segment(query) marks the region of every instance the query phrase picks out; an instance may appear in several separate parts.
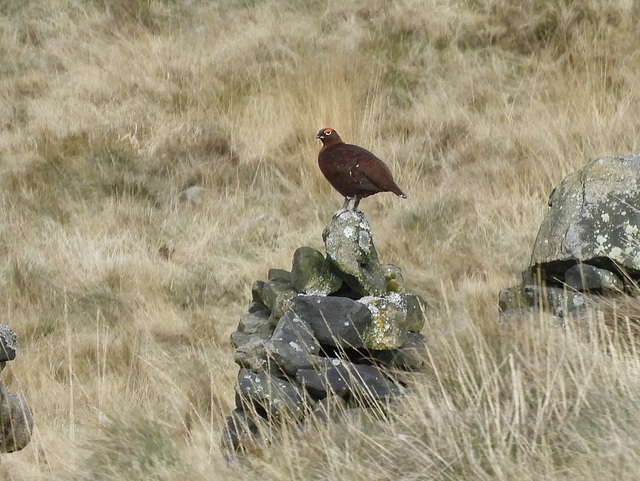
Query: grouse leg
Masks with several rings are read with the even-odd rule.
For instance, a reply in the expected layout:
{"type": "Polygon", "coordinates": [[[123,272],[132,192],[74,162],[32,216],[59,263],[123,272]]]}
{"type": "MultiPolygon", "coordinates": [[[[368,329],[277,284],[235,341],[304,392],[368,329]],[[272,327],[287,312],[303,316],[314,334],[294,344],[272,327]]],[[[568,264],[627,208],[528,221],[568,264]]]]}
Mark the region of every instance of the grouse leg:
{"type": "Polygon", "coordinates": [[[354,196],[355,201],[353,205],[352,211],[355,212],[361,212],[358,208],[359,203],[361,199],[357,196],[354,196]]]}
{"type": "Polygon", "coordinates": [[[350,202],[352,199],[352,197],[345,197],[344,203],[340,209],[334,213],[333,218],[337,217],[343,213],[349,211],[348,206],[350,202]]]}

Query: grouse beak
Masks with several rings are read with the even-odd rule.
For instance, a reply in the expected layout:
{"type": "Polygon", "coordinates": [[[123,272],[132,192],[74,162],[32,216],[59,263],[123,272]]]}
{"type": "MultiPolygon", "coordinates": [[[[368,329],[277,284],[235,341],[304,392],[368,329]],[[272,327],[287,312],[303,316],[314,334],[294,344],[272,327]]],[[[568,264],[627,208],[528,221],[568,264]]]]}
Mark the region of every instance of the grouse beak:
{"type": "Polygon", "coordinates": [[[320,139],[320,140],[324,139],[324,136],[320,133],[319,132],[316,136],[316,139],[320,139]]]}

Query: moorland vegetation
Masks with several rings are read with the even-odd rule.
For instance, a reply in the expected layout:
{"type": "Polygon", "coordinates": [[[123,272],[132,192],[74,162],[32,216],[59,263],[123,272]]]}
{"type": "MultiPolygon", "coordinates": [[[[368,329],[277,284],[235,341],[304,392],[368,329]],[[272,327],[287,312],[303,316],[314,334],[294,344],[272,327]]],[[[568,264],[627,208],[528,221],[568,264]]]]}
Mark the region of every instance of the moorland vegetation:
{"type": "Polygon", "coordinates": [[[637,440],[640,436],[640,360],[633,328],[639,305],[593,312],[588,335],[552,327],[544,312],[530,324],[498,326],[496,292],[519,281],[553,187],[566,175],[596,157],[640,151],[640,3],[629,0],[542,0],[366,0],[343,1],[261,0],[12,0],[0,2],[0,275],[2,320],[20,335],[18,358],[1,374],[9,390],[25,395],[35,413],[35,436],[27,449],[1,458],[0,479],[71,480],[190,479],[359,480],[636,480],[640,473],[637,440]],[[219,441],[225,417],[233,407],[236,367],[229,337],[249,302],[251,284],[273,267],[288,269],[295,249],[306,244],[322,251],[322,230],[342,201],[318,171],[316,132],[331,125],[345,141],[364,146],[387,162],[408,200],[384,193],[362,201],[381,259],[402,268],[407,287],[428,301],[429,368],[387,418],[354,416],[348,422],[312,425],[284,431],[279,439],[235,465],[226,463],[219,441]],[[181,190],[196,185],[205,188],[198,204],[176,201],[181,190]]]}

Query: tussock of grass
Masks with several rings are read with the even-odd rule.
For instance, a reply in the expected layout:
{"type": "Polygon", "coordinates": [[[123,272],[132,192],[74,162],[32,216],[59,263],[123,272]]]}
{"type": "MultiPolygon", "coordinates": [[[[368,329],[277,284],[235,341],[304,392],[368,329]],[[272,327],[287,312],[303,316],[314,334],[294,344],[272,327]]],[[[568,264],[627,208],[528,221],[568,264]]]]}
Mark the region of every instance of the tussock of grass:
{"type": "Polygon", "coordinates": [[[23,392],[35,412],[37,430],[30,447],[3,459],[0,472],[5,479],[176,479],[501,479],[637,479],[637,399],[636,304],[620,300],[593,308],[592,324],[553,330],[544,316],[498,330],[495,300],[499,288],[518,283],[553,186],[567,174],[597,156],[638,152],[638,8],[629,2],[548,1],[525,4],[508,0],[363,2],[204,1],[14,1],[0,3],[0,272],[5,320],[20,336],[19,356],[2,374],[9,390],[23,392]],[[421,294],[429,302],[430,369],[411,384],[411,391],[386,420],[356,412],[341,423],[292,426],[238,466],[225,464],[219,443],[225,416],[233,409],[236,368],[228,337],[249,300],[251,283],[272,267],[289,268],[294,249],[305,244],[322,250],[321,231],[342,201],[317,171],[315,133],[324,126],[335,127],[346,141],[367,147],[387,162],[409,199],[382,194],[363,201],[381,258],[402,267],[408,290],[421,294]],[[206,188],[198,205],[176,200],[178,192],[195,185],[206,188]]]}

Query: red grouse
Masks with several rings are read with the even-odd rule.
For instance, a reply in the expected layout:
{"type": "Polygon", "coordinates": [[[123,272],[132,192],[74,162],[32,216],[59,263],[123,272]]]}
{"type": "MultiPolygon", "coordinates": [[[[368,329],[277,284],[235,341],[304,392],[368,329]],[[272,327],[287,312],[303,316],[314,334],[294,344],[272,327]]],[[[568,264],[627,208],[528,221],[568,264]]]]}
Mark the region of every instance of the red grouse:
{"type": "Polygon", "coordinates": [[[338,212],[347,211],[350,200],[355,200],[352,210],[356,210],[361,199],[380,192],[392,192],[403,198],[407,197],[396,184],[389,169],[384,162],[367,150],[358,146],[344,143],[336,131],[331,128],[324,128],[317,134],[316,138],[321,140],[323,144],[318,156],[318,163],[321,171],[332,186],[346,198],[342,207],[338,212]]]}

